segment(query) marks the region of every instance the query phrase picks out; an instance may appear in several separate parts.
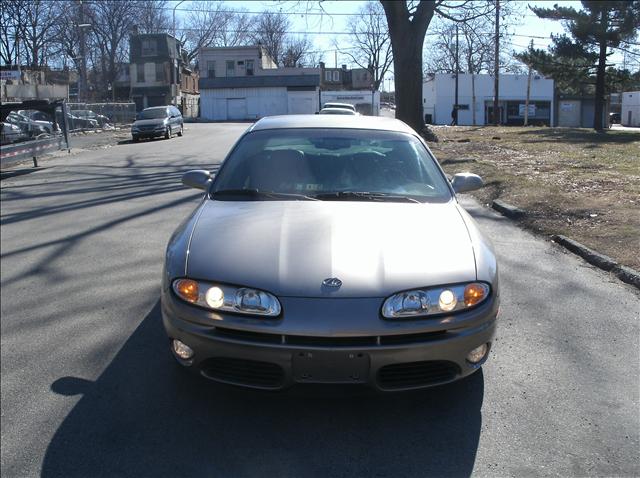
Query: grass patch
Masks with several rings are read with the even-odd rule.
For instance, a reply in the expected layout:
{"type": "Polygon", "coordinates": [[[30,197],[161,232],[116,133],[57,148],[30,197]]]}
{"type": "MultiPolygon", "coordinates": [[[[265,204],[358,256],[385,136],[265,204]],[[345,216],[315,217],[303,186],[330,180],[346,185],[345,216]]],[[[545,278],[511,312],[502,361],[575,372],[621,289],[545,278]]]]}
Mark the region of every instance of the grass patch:
{"type": "Polygon", "coordinates": [[[527,227],[543,234],[564,234],[635,269],[640,270],[640,184],[640,132],[615,130],[599,133],[589,129],[533,127],[433,127],[441,142],[429,144],[432,150],[448,174],[467,171],[481,174],[487,186],[474,194],[485,205],[498,198],[527,211],[530,215],[524,222],[527,227]]]}

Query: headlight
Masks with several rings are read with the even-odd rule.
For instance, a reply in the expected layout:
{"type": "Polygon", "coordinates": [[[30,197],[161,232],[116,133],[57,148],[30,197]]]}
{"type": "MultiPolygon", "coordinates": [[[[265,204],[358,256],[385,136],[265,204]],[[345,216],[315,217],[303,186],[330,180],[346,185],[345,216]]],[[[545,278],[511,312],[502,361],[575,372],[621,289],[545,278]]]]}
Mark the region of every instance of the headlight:
{"type": "Polygon", "coordinates": [[[281,307],[277,298],[268,292],[246,287],[237,287],[220,284],[216,284],[184,278],[174,280],[172,286],[176,295],[185,301],[208,309],[255,315],[275,317],[281,313],[281,307]]]}
{"type": "Polygon", "coordinates": [[[474,282],[474,283],[454,285],[453,286],[418,289],[397,293],[386,299],[382,308],[382,315],[386,318],[396,318],[419,317],[447,313],[451,313],[469,309],[483,302],[489,295],[490,289],[488,285],[484,283],[474,282]]]}

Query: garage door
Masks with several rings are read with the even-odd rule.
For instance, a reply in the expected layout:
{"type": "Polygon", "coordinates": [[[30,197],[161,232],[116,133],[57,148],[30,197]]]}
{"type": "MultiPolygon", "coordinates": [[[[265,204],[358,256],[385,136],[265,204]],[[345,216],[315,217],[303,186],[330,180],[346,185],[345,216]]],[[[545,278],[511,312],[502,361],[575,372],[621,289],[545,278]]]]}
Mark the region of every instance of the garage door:
{"type": "Polygon", "coordinates": [[[289,97],[289,114],[312,114],[315,112],[313,99],[306,97],[289,97]]]}
{"type": "Polygon", "coordinates": [[[227,118],[230,120],[243,120],[247,118],[247,109],[246,98],[242,98],[238,99],[227,99],[227,118]]]}

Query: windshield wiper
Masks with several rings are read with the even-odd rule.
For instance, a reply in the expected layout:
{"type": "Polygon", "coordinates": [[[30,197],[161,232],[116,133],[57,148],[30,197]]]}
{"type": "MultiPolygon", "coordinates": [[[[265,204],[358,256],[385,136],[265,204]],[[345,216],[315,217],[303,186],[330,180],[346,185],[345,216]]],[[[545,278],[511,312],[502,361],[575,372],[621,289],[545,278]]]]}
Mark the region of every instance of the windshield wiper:
{"type": "Polygon", "coordinates": [[[254,188],[252,189],[228,189],[215,191],[210,197],[215,198],[229,197],[236,198],[251,198],[255,200],[264,199],[284,199],[305,200],[318,201],[315,197],[308,196],[301,194],[276,192],[272,191],[264,191],[254,188]]]}
{"type": "Polygon", "coordinates": [[[321,200],[346,200],[369,201],[407,202],[418,203],[421,202],[411,197],[400,195],[396,195],[380,192],[352,191],[336,191],[336,192],[316,194],[314,197],[321,200]]]}

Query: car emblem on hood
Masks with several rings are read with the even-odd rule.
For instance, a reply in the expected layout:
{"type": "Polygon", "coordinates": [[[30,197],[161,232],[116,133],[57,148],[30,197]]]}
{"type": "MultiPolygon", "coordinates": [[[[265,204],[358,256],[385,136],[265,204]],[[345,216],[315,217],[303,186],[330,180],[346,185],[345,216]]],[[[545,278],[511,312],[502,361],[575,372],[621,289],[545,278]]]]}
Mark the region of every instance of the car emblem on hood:
{"type": "Polygon", "coordinates": [[[334,288],[338,288],[341,287],[342,283],[341,279],[335,278],[328,278],[323,280],[322,285],[328,287],[334,288]]]}

